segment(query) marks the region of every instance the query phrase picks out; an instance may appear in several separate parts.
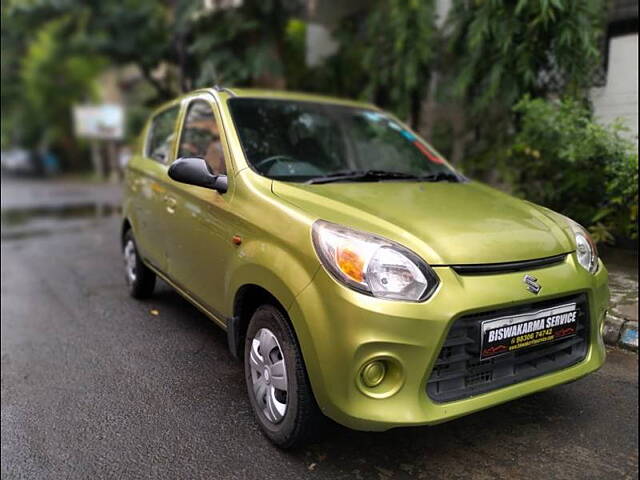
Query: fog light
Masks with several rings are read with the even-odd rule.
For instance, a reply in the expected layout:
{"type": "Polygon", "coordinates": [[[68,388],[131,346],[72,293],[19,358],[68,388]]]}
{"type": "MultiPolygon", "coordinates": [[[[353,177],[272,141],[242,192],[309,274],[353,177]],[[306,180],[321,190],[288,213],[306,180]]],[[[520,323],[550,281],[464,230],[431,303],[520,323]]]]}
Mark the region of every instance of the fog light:
{"type": "Polygon", "coordinates": [[[361,372],[361,376],[363,384],[369,388],[373,388],[379,385],[383,380],[385,376],[386,372],[386,366],[383,362],[378,360],[374,360],[364,366],[361,372]]]}

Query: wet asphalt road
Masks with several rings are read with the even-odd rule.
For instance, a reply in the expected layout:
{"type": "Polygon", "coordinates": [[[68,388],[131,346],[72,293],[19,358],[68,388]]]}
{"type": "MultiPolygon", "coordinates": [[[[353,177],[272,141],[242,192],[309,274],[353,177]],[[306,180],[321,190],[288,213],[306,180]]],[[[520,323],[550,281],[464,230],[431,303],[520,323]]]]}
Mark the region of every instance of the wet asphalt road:
{"type": "Polygon", "coordinates": [[[2,478],[110,478],[315,479],[550,478],[567,479],[638,478],[638,356],[614,349],[602,370],[584,379],[436,427],[398,429],[383,433],[360,433],[333,425],[319,442],[294,452],[281,452],[264,440],[251,416],[240,367],[227,352],[225,334],[163,283],[150,301],[138,302],[127,297],[118,247],[119,219],[110,210],[88,211],[82,214],[43,218],[29,224],[29,214],[3,225],[1,248],[2,418],[2,478]]]}

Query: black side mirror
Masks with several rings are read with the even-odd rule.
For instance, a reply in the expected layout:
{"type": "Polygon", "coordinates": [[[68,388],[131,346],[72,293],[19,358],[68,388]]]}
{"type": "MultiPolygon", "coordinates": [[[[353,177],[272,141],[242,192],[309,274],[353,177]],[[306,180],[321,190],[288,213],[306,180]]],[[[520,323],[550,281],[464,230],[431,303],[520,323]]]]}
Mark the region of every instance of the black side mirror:
{"type": "Polygon", "coordinates": [[[183,157],[178,159],[168,168],[168,176],[175,181],[187,184],[213,189],[221,193],[226,193],[228,186],[226,175],[215,175],[211,173],[204,159],[195,157],[183,157]]]}

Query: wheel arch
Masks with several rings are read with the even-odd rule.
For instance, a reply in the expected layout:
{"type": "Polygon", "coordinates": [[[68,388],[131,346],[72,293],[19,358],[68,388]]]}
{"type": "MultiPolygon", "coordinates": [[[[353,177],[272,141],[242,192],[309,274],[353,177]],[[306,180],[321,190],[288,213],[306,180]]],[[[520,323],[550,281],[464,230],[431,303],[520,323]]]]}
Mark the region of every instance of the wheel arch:
{"type": "Polygon", "coordinates": [[[324,396],[317,393],[323,393],[324,383],[322,376],[318,374],[317,369],[309,368],[309,363],[318,364],[318,355],[309,328],[300,312],[300,307],[297,303],[295,297],[291,298],[289,305],[275,294],[271,284],[267,286],[254,283],[246,283],[236,290],[233,302],[233,316],[227,320],[227,334],[230,353],[238,360],[244,360],[244,346],[249,323],[254,312],[262,304],[270,304],[281,310],[285,319],[288,323],[298,344],[302,360],[310,383],[311,389],[318,405],[324,396]]]}
{"type": "Polygon", "coordinates": [[[225,284],[227,302],[222,313],[227,316],[227,329],[230,351],[237,358],[242,358],[244,337],[251,316],[257,307],[264,303],[271,304],[282,310],[297,337],[296,322],[289,313],[297,295],[311,282],[319,266],[307,265],[287,251],[273,244],[268,245],[268,249],[258,243],[247,243],[236,257],[233,265],[229,266],[229,272],[225,284]],[[253,261],[246,262],[247,257],[253,261]]]}
{"type": "Polygon", "coordinates": [[[295,328],[292,323],[289,316],[284,302],[277,298],[269,289],[255,283],[248,283],[239,287],[234,295],[233,304],[233,315],[228,321],[227,331],[230,351],[235,358],[241,359],[243,355],[243,347],[249,323],[253,314],[261,305],[268,304],[272,305],[282,311],[283,314],[291,326],[295,335],[295,328]]]}
{"type": "Polygon", "coordinates": [[[120,234],[120,238],[121,246],[124,247],[124,239],[127,232],[132,229],[132,225],[128,218],[124,217],[122,222],[120,234]]]}

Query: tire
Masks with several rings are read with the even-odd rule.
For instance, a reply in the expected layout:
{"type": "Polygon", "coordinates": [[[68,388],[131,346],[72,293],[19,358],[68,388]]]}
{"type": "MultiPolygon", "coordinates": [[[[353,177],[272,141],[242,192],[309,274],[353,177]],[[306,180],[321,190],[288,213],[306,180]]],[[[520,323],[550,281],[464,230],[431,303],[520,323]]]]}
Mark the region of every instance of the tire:
{"type": "Polygon", "coordinates": [[[270,441],[279,447],[284,449],[299,446],[311,440],[318,432],[325,420],[320,412],[312,392],[298,343],[291,326],[281,310],[271,305],[262,305],[254,313],[250,321],[245,339],[244,366],[248,395],[256,418],[263,432],[270,441]],[[280,369],[277,365],[281,359],[284,363],[284,380],[280,369]],[[269,339],[267,335],[273,335],[275,342],[269,339]],[[281,388],[284,384],[287,389],[285,394],[281,388]],[[265,373],[259,375],[261,367],[265,373]],[[282,403],[286,405],[283,414],[282,403]],[[264,346],[270,350],[267,354],[264,346]]]}
{"type": "Polygon", "coordinates": [[[145,265],[139,255],[131,228],[125,234],[123,238],[123,254],[125,265],[125,276],[129,290],[130,295],[137,299],[142,299],[150,297],[153,293],[156,280],[156,274],[145,265]]]}

